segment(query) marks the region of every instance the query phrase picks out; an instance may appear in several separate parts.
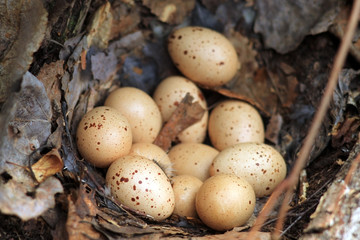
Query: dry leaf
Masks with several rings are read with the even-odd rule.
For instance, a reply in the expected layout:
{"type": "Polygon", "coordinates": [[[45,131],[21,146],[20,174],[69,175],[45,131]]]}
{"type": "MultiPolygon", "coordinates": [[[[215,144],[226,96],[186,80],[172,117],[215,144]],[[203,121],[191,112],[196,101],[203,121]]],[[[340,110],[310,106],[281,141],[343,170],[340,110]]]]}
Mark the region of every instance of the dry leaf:
{"type": "Polygon", "coordinates": [[[79,189],[78,189],[77,193],[74,193],[75,202],[69,194],[68,197],[68,217],[66,223],[66,229],[68,233],[69,240],[96,239],[102,239],[100,233],[93,228],[91,223],[97,212],[98,211],[94,197],[95,192],[85,185],[81,184],[79,189]]]}
{"type": "Polygon", "coordinates": [[[4,105],[0,117],[1,128],[0,135],[0,169],[1,173],[6,171],[9,174],[16,180],[25,184],[31,184],[33,180],[28,178],[25,171],[14,165],[6,164],[6,161],[22,166],[28,166],[34,162],[29,162],[29,156],[36,150],[45,145],[47,140],[51,133],[51,106],[44,87],[42,83],[34,76],[27,71],[23,78],[20,92],[13,95],[4,105]]]}
{"type": "Polygon", "coordinates": [[[133,4],[131,5],[122,3],[118,1],[114,1],[112,4],[111,11],[113,17],[110,40],[114,40],[116,38],[120,36],[124,36],[136,30],[141,20],[140,13],[140,7],[137,5],[133,4]]]}
{"type": "Polygon", "coordinates": [[[279,133],[281,130],[281,129],[283,123],[283,119],[281,115],[277,113],[278,114],[273,114],[270,119],[269,122],[266,127],[265,138],[269,141],[276,145],[278,145],[279,139],[279,133]]]}
{"type": "Polygon", "coordinates": [[[54,177],[50,177],[42,183],[31,193],[28,189],[28,185],[18,182],[14,179],[10,179],[5,183],[0,184],[0,209],[2,213],[7,214],[13,214],[25,221],[39,216],[46,211],[46,210],[55,206],[55,199],[54,195],[63,192],[63,187],[59,180],[54,177]]]}
{"type": "Polygon", "coordinates": [[[47,13],[41,0],[26,1],[10,0],[0,2],[0,70],[0,103],[5,101],[8,96],[14,91],[18,90],[20,85],[22,76],[28,69],[33,59],[32,54],[37,51],[44,37],[47,23],[47,13]]]}
{"type": "Polygon", "coordinates": [[[163,127],[154,142],[157,145],[166,151],[171,147],[171,144],[176,138],[179,133],[188,127],[201,119],[205,111],[198,102],[192,102],[193,98],[188,92],[175,110],[168,121],[163,127]]]}
{"type": "MultiPolygon", "coordinates": [[[[193,240],[247,240],[247,232],[239,232],[233,231],[229,231],[223,234],[213,235],[209,235],[202,237],[195,237],[191,239],[193,240]]],[[[271,238],[271,233],[269,232],[259,232],[255,240],[270,240],[271,238]]]]}
{"type": "MultiPolygon", "coordinates": [[[[310,34],[312,29],[324,16],[328,16],[328,12],[337,7],[337,0],[325,0],[312,2],[304,1],[297,1],[297,5],[291,0],[282,1],[284,0],[269,1],[265,0],[259,0],[255,2],[257,11],[257,15],[254,28],[254,31],[263,35],[265,44],[266,47],[275,49],[278,52],[283,54],[295,49],[299,45],[306,35],[310,34]]],[[[318,32],[321,28],[319,27],[316,31],[318,32]]]]}
{"type": "MultiPolygon", "coordinates": [[[[333,25],[331,26],[330,31],[338,37],[342,39],[344,36],[345,31],[348,23],[348,21],[350,14],[350,6],[347,6],[342,8],[340,12],[337,16],[333,25]]],[[[360,30],[358,29],[357,29],[351,46],[350,47],[349,52],[356,58],[359,63],[360,61],[360,30]]]]}
{"type": "Polygon", "coordinates": [[[99,52],[94,55],[91,56],[91,71],[93,75],[94,79],[98,80],[100,83],[100,87],[103,88],[109,88],[112,81],[115,77],[116,73],[118,70],[117,63],[118,65],[117,59],[113,51],[106,54],[103,52],[99,52]]]}
{"type": "Polygon", "coordinates": [[[93,18],[91,24],[89,24],[88,31],[89,33],[87,37],[88,47],[93,46],[95,46],[101,49],[103,49],[107,48],[111,35],[112,22],[113,18],[111,13],[110,8],[111,7],[110,2],[106,2],[105,4],[98,9],[93,18]]]}
{"type": "Polygon", "coordinates": [[[51,134],[51,119],[52,119],[50,102],[47,96],[46,91],[42,83],[33,75],[28,72],[23,76],[20,92],[15,94],[4,103],[0,118],[0,127],[2,128],[0,132],[0,173],[8,176],[8,181],[0,181],[0,210],[5,213],[10,214],[15,214],[24,220],[36,217],[54,205],[54,194],[62,191],[62,186],[56,178],[49,178],[37,187],[37,184],[26,169],[29,165],[33,163],[36,150],[46,145],[48,139],[51,134]]]}
{"type": "Polygon", "coordinates": [[[63,69],[64,61],[62,60],[58,60],[60,61],[53,62],[49,64],[44,64],[37,76],[38,79],[43,83],[48,97],[51,103],[52,107],[53,116],[55,117],[60,115],[61,111],[61,79],[64,74],[64,67],[63,69]]]}
{"type": "Polygon", "coordinates": [[[345,143],[349,143],[354,141],[358,138],[357,137],[358,130],[360,126],[360,118],[356,116],[354,117],[350,117],[345,119],[345,121],[340,123],[336,126],[334,126],[332,133],[331,131],[332,139],[332,147],[336,148],[339,147],[343,146],[345,143]]]}
{"type": "Polygon", "coordinates": [[[122,226],[118,224],[114,221],[109,221],[99,216],[93,222],[94,227],[100,230],[101,229],[102,231],[107,230],[111,232],[116,233],[122,236],[127,237],[132,237],[136,235],[151,234],[160,232],[160,231],[153,229],[148,226],[147,226],[143,228],[132,226],[128,226],[126,225],[122,226]]]}
{"type": "Polygon", "coordinates": [[[143,4],[149,8],[150,8],[151,12],[157,16],[160,21],[165,22],[171,24],[178,24],[182,22],[186,16],[188,16],[190,12],[194,9],[195,5],[195,0],[184,0],[186,1],[178,0],[162,0],[158,1],[144,0],[143,4]]]}
{"type": "Polygon", "coordinates": [[[64,165],[61,157],[57,149],[53,149],[48,153],[46,154],[34,164],[30,167],[37,181],[40,183],[44,182],[47,178],[59,172],[63,169],[63,165],[64,165]]]}

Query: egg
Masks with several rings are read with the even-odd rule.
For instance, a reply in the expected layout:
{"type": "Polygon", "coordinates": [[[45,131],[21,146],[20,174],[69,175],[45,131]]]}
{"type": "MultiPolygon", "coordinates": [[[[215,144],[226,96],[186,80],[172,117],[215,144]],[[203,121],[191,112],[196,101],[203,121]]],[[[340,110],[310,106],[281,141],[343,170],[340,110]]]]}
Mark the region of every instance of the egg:
{"type": "Polygon", "coordinates": [[[106,174],[106,183],[115,199],[121,203],[135,210],[151,216],[156,220],[161,220],[165,219],[171,215],[175,206],[175,196],[169,179],[158,165],[152,161],[144,157],[136,155],[127,155],[118,159],[111,164],[106,174]]]}
{"type": "Polygon", "coordinates": [[[203,142],[206,136],[208,117],[207,104],[205,99],[201,91],[194,83],[187,79],[183,77],[179,76],[171,76],[161,81],[155,90],[153,98],[160,110],[162,117],[165,122],[169,120],[170,117],[179,104],[188,92],[194,98],[193,102],[199,102],[200,106],[206,110],[203,116],[200,120],[184,130],[178,135],[178,139],[182,142],[195,142],[199,143],[203,142]]]}
{"type": "Polygon", "coordinates": [[[173,190],[175,195],[175,208],[173,213],[185,217],[197,217],[195,206],[195,200],[196,194],[203,183],[202,181],[197,178],[193,176],[187,175],[179,175],[171,178],[173,190]]]}
{"type": "Polygon", "coordinates": [[[287,170],[285,161],[279,152],[269,145],[261,143],[240,143],[222,150],[215,158],[210,169],[210,175],[214,175],[226,173],[234,174],[247,180],[253,188],[257,197],[261,197],[270,195],[278,184],[285,178],[287,170]]]}
{"type": "Polygon", "coordinates": [[[219,151],[212,147],[201,143],[180,143],[171,148],[168,155],[172,163],[175,174],[180,175],[190,175],[196,177],[202,181],[205,181],[209,176],[209,169],[212,163],[214,158],[218,155],[219,151]]]}
{"type": "Polygon", "coordinates": [[[220,86],[227,83],[233,78],[240,66],[236,50],[228,39],[224,35],[207,28],[190,26],[175,30],[174,32],[169,35],[168,42],[168,51],[171,58],[175,65],[181,72],[185,76],[195,82],[205,86],[212,87],[220,86]]]}
{"type": "Polygon", "coordinates": [[[224,231],[233,229],[235,227],[245,224],[252,215],[254,211],[256,199],[254,191],[249,183],[242,178],[229,174],[220,174],[211,177],[204,182],[198,191],[196,197],[196,210],[199,217],[206,226],[218,231],[224,231]]]}
{"type": "Polygon", "coordinates": [[[154,101],[148,94],[141,90],[133,87],[123,87],[117,89],[110,93],[110,94],[105,101],[104,105],[112,107],[116,109],[122,113],[129,121],[131,128],[134,143],[139,142],[145,142],[152,143],[155,139],[160,131],[162,124],[162,119],[161,114],[158,107],[154,101]]]}
{"type": "Polygon", "coordinates": [[[249,104],[238,100],[226,100],[217,105],[211,112],[209,117],[208,130],[209,135],[212,145],[219,150],[222,150],[230,146],[243,142],[258,142],[263,143],[265,134],[263,122],[261,117],[257,110],[249,104]]]}
{"type": "Polygon", "coordinates": [[[164,171],[169,177],[173,175],[173,171],[172,164],[169,157],[165,151],[163,149],[156,145],[151,143],[134,143],[131,148],[129,154],[130,155],[139,155],[147,158],[151,160],[155,160],[157,163],[164,171]]]}
{"type": "Polygon", "coordinates": [[[115,109],[110,107],[101,106],[93,109],[84,115],[77,127],[76,137],[76,141],[79,153],[81,154],[83,158],[95,166],[102,168],[107,167],[118,158],[129,153],[132,143],[132,137],[131,128],[127,118],[115,109]]]}

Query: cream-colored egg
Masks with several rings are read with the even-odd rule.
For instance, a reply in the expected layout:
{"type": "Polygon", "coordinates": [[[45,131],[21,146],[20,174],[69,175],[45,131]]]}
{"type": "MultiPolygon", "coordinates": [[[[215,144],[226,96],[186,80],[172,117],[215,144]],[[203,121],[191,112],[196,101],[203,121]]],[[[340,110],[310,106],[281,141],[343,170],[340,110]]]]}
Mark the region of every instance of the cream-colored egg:
{"type": "Polygon", "coordinates": [[[232,230],[235,227],[240,226],[246,223],[253,213],[255,206],[256,199],[255,194],[250,184],[245,180],[234,175],[228,174],[221,174],[208,178],[203,184],[198,191],[196,198],[196,210],[201,220],[208,226],[213,229],[220,231],[232,230]]]}
{"type": "Polygon", "coordinates": [[[171,215],[175,206],[175,196],[170,181],[160,167],[152,161],[144,157],[136,155],[128,155],[120,158],[112,163],[109,168],[106,175],[106,180],[107,186],[109,186],[112,194],[120,203],[151,216],[157,220],[161,220],[165,219],[171,215]]]}
{"type": "Polygon", "coordinates": [[[123,115],[115,109],[110,107],[101,106],[93,109],[84,115],[77,128],[76,137],[76,141],[78,149],[83,158],[97,167],[107,167],[116,159],[129,153],[132,143],[132,136],[130,124],[124,115],[123,115]]]}
{"type": "Polygon", "coordinates": [[[174,192],[175,196],[175,208],[173,213],[180,216],[189,217],[196,217],[197,215],[195,207],[195,202],[196,194],[201,186],[203,182],[197,178],[193,176],[187,175],[178,175],[171,179],[174,192]]]}
{"type": "Polygon", "coordinates": [[[117,89],[110,93],[103,105],[113,107],[119,111],[128,119],[131,126],[133,137],[133,142],[146,142],[150,143],[154,141],[160,131],[162,124],[162,119],[161,114],[155,102],[148,94],[141,90],[136,88],[130,87],[124,87],[117,89]]]}
{"type": "Polygon", "coordinates": [[[129,154],[130,155],[139,155],[147,158],[151,160],[155,160],[157,163],[164,171],[169,177],[173,175],[173,170],[171,161],[167,154],[163,149],[156,145],[151,143],[134,143],[131,148],[129,154]]]}
{"type": "Polygon", "coordinates": [[[228,82],[233,78],[240,66],[237,54],[235,49],[231,43],[226,37],[219,33],[210,29],[202,27],[186,27],[175,30],[168,38],[168,51],[176,67],[187,77],[193,81],[206,86],[213,87],[222,85],[228,82]]]}
{"type": "Polygon", "coordinates": [[[252,185],[257,197],[261,197],[270,195],[278,184],[285,178],[287,170],[285,161],[279,152],[269,145],[261,143],[240,143],[223,150],[216,156],[211,167],[210,175],[222,174],[225,173],[234,174],[247,180],[252,185]]]}
{"type": "Polygon", "coordinates": [[[201,91],[194,83],[187,79],[183,77],[179,76],[172,76],[163,80],[157,87],[153,95],[153,98],[160,110],[162,117],[164,121],[168,121],[170,117],[179,104],[188,92],[194,98],[193,102],[199,102],[200,106],[204,108],[206,111],[201,120],[195,123],[189,127],[179,134],[178,139],[182,142],[203,142],[206,136],[207,125],[208,117],[207,104],[205,99],[201,91]]]}
{"type": "Polygon", "coordinates": [[[196,177],[202,181],[205,181],[209,176],[209,169],[212,163],[214,158],[218,155],[219,151],[212,147],[204,144],[198,143],[180,143],[171,148],[168,154],[170,159],[173,164],[173,168],[176,175],[190,175],[196,177]]]}
{"type": "Polygon", "coordinates": [[[219,150],[222,150],[230,146],[243,142],[264,142],[264,127],[261,116],[256,109],[249,104],[238,100],[227,100],[222,102],[213,109],[210,114],[208,126],[208,132],[212,145],[219,150]]]}

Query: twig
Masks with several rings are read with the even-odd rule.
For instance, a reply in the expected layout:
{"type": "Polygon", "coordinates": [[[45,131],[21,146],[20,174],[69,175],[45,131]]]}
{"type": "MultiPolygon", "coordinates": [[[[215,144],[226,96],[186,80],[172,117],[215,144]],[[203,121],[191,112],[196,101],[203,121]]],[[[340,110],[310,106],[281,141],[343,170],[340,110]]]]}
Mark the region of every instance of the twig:
{"type": "MultiPolygon", "coordinates": [[[[360,10],[360,0],[354,0],[353,6],[351,14],[345,34],[335,58],[334,64],[318,109],[316,113],[307,136],[299,153],[299,156],[289,176],[277,187],[260,213],[253,227],[248,235],[249,239],[255,239],[257,234],[265,220],[267,219],[268,214],[277,202],[280,195],[286,190],[286,196],[282,204],[287,205],[286,201],[288,196],[291,196],[295,185],[297,184],[300,172],[305,166],[311,150],[313,146],[320,127],[329,106],[335,87],[336,87],[339,74],[344,64],[351,42],[358,21],[360,10]]],[[[274,236],[275,239],[279,237],[279,232],[281,232],[283,222],[287,212],[287,207],[282,206],[279,215],[279,222],[277,225],[277,229],[274,236]]]]}

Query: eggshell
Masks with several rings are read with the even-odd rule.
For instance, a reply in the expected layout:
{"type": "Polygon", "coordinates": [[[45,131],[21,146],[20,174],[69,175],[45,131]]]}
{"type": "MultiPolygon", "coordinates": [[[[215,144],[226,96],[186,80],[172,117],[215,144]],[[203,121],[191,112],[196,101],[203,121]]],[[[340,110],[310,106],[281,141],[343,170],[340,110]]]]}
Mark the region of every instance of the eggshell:
{"type": "Polygon", "coordinates": [[[227,100],[222,102],[214,108],[210,114],[208,126],[208,132],[212,145],[219,150],[222,150],[230,146],[243,142],[257,142],[264,143],[264,127],[261,116],[256,109],[249,104],[238,100],[227,100]]]}
{"type": "Polygon", "coordinates": [[[175,196],[170,181],[160,167],[152,161],[144,157],[136,155],[128,155],[120,158],[112,163],[109,168],[106,175],[106,182],[110,189],[113,196],[121,203],[131,208],[151,216],[157,220],[161,220],[165,219],[171,215],[175,206],[175,196]]]}
{"type": "Polygon", "coordinates": [[[104,104],[105,106],[109,106],[114,108],[121,112],[129,121],[131,127],[133,138],[133,143],[140,142],[146,142],[150,143],[154,141],[158,134],[162,126],[162,119],[161,114],[155,102],[148,94],[141,90],[133,87],[123,87],[112,91],[107,98],[104,104]]]}
{"type": "Polygon", "coordinates": [[[234,175],[226,174],[219,174],[221,175],[216,175],[206,180],[200,188],[196,196],[196,210],[202,222],[214,230],[223,231],[230,230],[235,227],[240,226],[246,223],[253,213],[256,201],[255,194],[250,184],[245,180],[234,175]]]}
{"type": "Polygon", "coordinates": [[[192,27],[186,27],[175,30],[168,38],[168,51],[176,67],[188,78],[197,83],[210,87],[220,86],[228,82],[233,78],[240,66],[235,48],[227,38],[221,34],[208,28],[190,26],[192,27]]]}
{"type": "Polygon", "coordinates": [[[169,177],[173,175],[173,170],[171,161],[167,154],[163,149],[156,145],[151,143],[134,143],[131,148],[129,154],[130,155],[139,155],[147,158],[151,160],[155,160],[157,163],[164,171],[169,177]]]}
{"type": "Polygon", "coordinates": [[[101,167],[101,168],[109,166],[114,160],[129,153],[132,143],[132,135],[130,125],[126,117],[115,109],[110,107],[101,106],[93,109],[84,115],[77,128],[76,137],[76,141],[78,149],[83,158],[97,167],[101,167]]]}
{"type": "Polygon", "coordinates": [[[210,175],[214,175],[226,173],[234,174],[247,180],[253,188],[257,197],[261,197],[270,195],[278,184],[285,178],[287,169],[286,168],[286,164],[280,153],[275,149],[267,144],[257,143],[240,143],[222,150],[215,158],[211,166],[210,175]]]}
{"type": "MultiPolygon", "coordinates": [[[[157,87],[153,95],[153,98],[160,110],[162,117],[165,122],[169,120],[170,117],[179,104],[188,92],[194,97],[193,102],[199,102],[200,106],[207,110],[207,104],[205,99],[202,93],[198,87],[194,83],[187,79],[183,77],[179,76],[172,76],[163,80],[157,87]]],[[[201,120],[187,128],[178,135],[178,139],[182,142],[195,142],[199,143],[203,142],[206,136],[207,125],[208,117],[208,111],[206,111],[201,120]]]]}
{"type": "Polygon", "coordinates": [[[202,181],[205,181],[209,176],[209,169],[214,159],[217,155],[219,153],[216,149],[204,144],[198,143],[180,143],[171,148],[168,154],[170,159],[173,164],[173,168],[176,175],[190,175],[196,177],[202,181]]]}
{"type": "Polygon", "coordinates": [[[202,181],[197,178],[193,176],[187,175],[180,175],[174,177],[171,179],[174,192],[175,196],[175,208],[173,213],[180,216],[189,217],[197,217],[195,206],[195,200],[196,194],[203,183],[202,181]]]}

